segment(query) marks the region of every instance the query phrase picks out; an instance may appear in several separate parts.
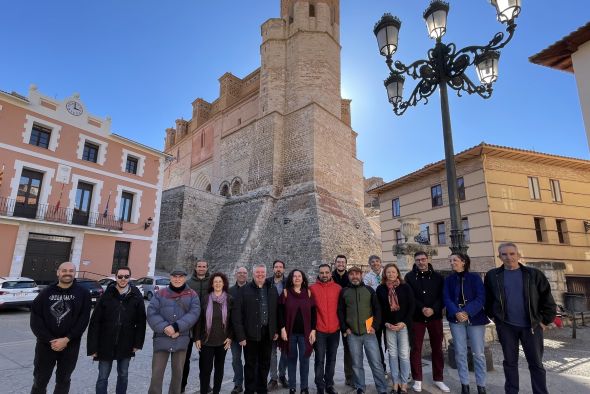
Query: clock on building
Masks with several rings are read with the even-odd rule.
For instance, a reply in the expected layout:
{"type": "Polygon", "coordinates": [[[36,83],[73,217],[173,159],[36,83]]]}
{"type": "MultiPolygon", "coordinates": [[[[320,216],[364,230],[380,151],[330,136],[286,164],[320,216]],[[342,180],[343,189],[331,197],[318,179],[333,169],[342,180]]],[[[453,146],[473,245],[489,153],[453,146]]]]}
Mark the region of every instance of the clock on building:
{"type": "Polygon", "coordinates": [[[68,102],[67,101],[66,107],[67,111],[71,114],[75,116],[80,116],[83,112],[83,108],[81,104],[78,102],[73,100],[68,102]]]}

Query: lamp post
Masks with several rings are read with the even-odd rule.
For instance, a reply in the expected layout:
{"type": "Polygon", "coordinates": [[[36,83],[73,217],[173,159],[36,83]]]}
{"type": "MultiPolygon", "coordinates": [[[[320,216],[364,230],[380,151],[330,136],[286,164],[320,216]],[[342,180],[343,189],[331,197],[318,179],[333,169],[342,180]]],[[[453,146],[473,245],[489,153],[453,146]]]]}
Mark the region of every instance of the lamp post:
{"type": "Polygon", "coordinates": [[[435,39],[435,46],[428,51],[428,59],[418,60],[407,66],[399,61],[393,61],[393,56],[398,48],[398,40],[401,21],[387,12],[375,26],[374,31],[379,47],[380,54],[386,58],[386,63],[391,73],[384,82],[390,102],[396,115],[401,116],[410,106],[414,106],[423,100],[425,105],[438,86],[441,99],[441,109],[445,155],[445,164],[451,222],[451,253],[465,253],[468,248],[465,244],[456,178],[456,173],[448,99],[447,86],[456,91],[459,97],[463,91],[469,94],[477,94],[486,100],[492,96],[492,84],[496,81],[498,74],[499,51],[512,39],[516,28],[515,20],[521,11],[520,0],[489,0],[496,9],[498,21],[506,25],[507,36],[502,32],[496,33],[486,46],[470,46],[457,50],[455,43],[445,44],[440,41],[446,32],[449,4],[440,0],[433,0],[423,14],[430,38],[435,39]],[[403,101],[404,74],[418,82],[407,100],[403,101]],[[466,74],[467,68],[474,64],[480,84],[476,85],[466,74]]]}

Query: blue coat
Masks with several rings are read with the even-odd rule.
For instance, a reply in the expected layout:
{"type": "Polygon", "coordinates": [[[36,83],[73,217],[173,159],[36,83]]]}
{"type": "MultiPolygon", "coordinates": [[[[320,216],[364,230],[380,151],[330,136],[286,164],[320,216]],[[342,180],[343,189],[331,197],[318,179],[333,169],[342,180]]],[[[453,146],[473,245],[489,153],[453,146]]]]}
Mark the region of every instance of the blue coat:
{"type": "Polygon", "coordinates": [[[477,273],[465,272],[464,277],[463,290],[466,303],[464,307],[459,307],[459,300],[461,292],[460,288],[461,282],[458,274],[454,273],[445,279],[443,291],[443,300],[446,308],[447,320],[453,323],[457,323],[455,313],[465,311],[469,316],[469,323],[472,325],[487,325],[489,322],[484,310],[485,300],[485,291],[482,279],[477,273]]]}
{"type": "Polygon", "coordinates": [[[181,350],[186,350],[191,339],[190,336],[192,329],[199,317],[200,313],[200,305],[198,295],[191,289],[187,286],[184,290],[179,293],[174,292],[167,287],[160,290],[152,299],[147,309],[147,322],[154,332],[153,343],[153,348],[154,352],[161,351],[175,352],[181,350]],[[180,334],[177,338],[171,338],[164,333],[164,329],[169,325],[173,325],[180,334]]]}

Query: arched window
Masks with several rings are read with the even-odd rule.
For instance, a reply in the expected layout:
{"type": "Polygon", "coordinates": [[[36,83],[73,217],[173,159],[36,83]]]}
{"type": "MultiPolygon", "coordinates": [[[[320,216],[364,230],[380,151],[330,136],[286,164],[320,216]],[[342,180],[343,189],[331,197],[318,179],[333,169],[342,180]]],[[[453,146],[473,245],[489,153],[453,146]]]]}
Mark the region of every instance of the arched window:
{"type": "Polygon", "coordinates": [[[210,193],[211,191],[211,184],[208,184],[205,189],[205,191],[210,193]]]}
{"type": "Polygon", "coordinates": [[[240,178],[238,177],[237,177],[232,181],[231,188],[231,192],[232,196],[237,196],[242,194],[242,182],[240,178]]]}
{"type": "Polygon", "coordinates": [[[226,182],[224,182],[220,187],[220,195],[225,197],[229,197],[230,195],[230,188],[228,183],[226,182]]]}

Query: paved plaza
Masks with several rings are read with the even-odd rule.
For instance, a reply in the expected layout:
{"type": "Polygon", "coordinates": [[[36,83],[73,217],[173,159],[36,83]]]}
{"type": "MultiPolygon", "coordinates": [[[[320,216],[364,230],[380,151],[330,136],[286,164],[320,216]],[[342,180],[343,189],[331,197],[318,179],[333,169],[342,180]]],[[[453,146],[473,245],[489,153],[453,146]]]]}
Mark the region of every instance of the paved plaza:
{"type": "MultiPolygon", "coordinates": [[[[590,392],[590,327],[578,329],[576,340],[571,339],[571,329],[554,329],[546,333],[545,348],[545,365],[548,371],[548,384],[550,393],[577,393],[590,392]]],[[[25,310],[0,311],[0,393],[21,394],[28,393],[32,384],[33,362],[35,339],[29,327],[29,312],[25,310]]],[[[129,378],[129,393],[146,393],[151,375],[152,333],[148,327],[145,346],[137,355],[130,365],[129,378]]],[[[87,357],[84,337],[76,370],[72,378],[71,393],[76,394],[94,393],[94,386],[97,375],[97,364],[87,357]]],[[[504,381],[501,364],[502,360],[500,346],[496,342],[492,346],[495,370],[488,374],[488,393],[502,393],[504,381]]],[[[340,348],[335,377],[338,392],[342,394],[355,392],[351,388],[344,386],[344,378],[342,352],[340,348]]],[[[456,370],[445,367],[445,380],[453,393],[461,392],[456,370]]],[[[229,393],[233,387],[232,380],[231,357],[228,352],[225,365],[225,376],[222,392],[229,393]]],[[[198,392],[197,360],[194,356],[187,393],[193,394],[198,392]]],[[[531,393],[528,371],[524,358],[521,358],[521,393],[531,393]]],[[[425,376],[423,393],[440,393],[431,384],[430,362],[425,358],[424,363],[425,376]]],[[[367,393],[375,393],[369,368],[366,365],[367,393]]],[[[114,368],[110,380],[109,393],[114,393],[116,372],[114,368]]],[[[314,393],[313,376],[313,368],[310,368],[310,392],[314,393]]],[[[169,374],[165,375],[165,388],[169,379],[169,374]]],[[[280,390],[276,393],[287,393],[289,390],[280,390]]],[[[51,380],[49,392],[54,388],[51,380]]],[[[472,390],[476,388],[473,383],[472,390]]]]}

